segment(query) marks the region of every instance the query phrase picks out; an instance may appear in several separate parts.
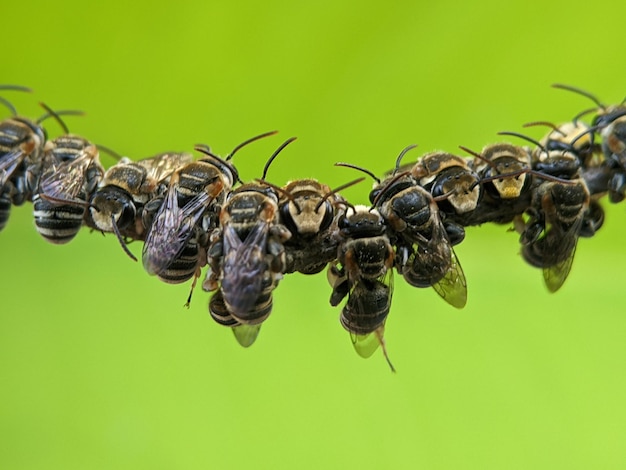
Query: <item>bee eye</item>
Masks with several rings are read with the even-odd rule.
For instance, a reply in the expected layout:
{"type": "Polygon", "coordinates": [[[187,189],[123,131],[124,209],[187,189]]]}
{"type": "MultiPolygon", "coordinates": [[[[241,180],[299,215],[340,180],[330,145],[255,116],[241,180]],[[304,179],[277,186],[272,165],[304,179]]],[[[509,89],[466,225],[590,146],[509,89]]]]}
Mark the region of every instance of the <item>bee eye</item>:
{"type": "Polygon", "coordinates": [[[135,221],[136,215],[136,210],[134,204],[125,202],[122,202],[122,208],[119,218],[118,216],[117,224],[119,228],[124,228],[129,226],[135,221]]]}
{"type": "Polygon", "coordinates": [[[320,225],[320,230],[324,230],[328,228],[331,224],[333,219],[333,211],[332,206],[327,200],[324,205],[324,216],[322,221],[320,225]]]}
{"type": "Polygon", "coordinates": [[[370,192],[369,196],[369,200],[371,204],[377,199],[381,191],[381,189],[374,189],[370,192]]]}

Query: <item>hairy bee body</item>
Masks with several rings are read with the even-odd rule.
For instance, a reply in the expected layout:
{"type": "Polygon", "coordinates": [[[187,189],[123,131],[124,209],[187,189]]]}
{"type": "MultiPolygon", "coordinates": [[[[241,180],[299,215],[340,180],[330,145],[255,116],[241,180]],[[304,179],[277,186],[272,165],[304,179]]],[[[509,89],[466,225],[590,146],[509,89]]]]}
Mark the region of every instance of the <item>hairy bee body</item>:
{"type": "Polygon", "coordinates": [[[390,229],[389,237],[396,249],[396,266],[407,282],[414,287],[433,287],[442,298],[455,307],[461,308],[466,304],[467,294],[465,276],[452,247],[452,243],[440,216],[438,207],[430,192],[419,186],[410,173],[397,178],[392,174],[373,188],[369,199],[374,203],[390,229]]]}
{"type": "Polygon", "coordinates": [[[217,216],[226,193],[231,188],[236,176],[236,170],[229,163],[215,156],[207,156],[197,161],[189,162],[178,169],[170,180],[168,191],[158,206],[158,210],[150,222],[144,221],[147,233],[142,254],[143,266],[149,274],[156,275],[165,282],[172,283],[184,282],[195,275],[199,276],[199,269],[206,264],[206,244],[208,236],[217,226],[217,216]]]}
{"type": "Polygon", "coordinates": [[[342,310],[340,321],[342,325],[351,335],[355,350],[363,357],[370,357],[380,344],[388,361],[383,339],[385,323],[390,310],[393,288],[393,267],[395,254],[387,233],[387,229],[384,219],[378,211],[364,206],[348,207],[345,214],[339,221],[339,243],[336,261],[329,266],[328,276],[333,290],[330,300],[331,305],[336,306],[348,295],[348,299],[342,310]]]}
{"type": "Polygon", "coordinates": [[[32,198],[32,191],[33,183],[28,181],[26,169],[41,157],[46,135],[44,130],[38,123],[22,117],[16,116],[0,121],[0,230],[2,230],[8,221],[12,205],[20,205],[32,198]]]}
{"type": "Polygon", "coordinates": [[[152,157],[137,161],[124,158],[106,171],[98,187],[91,196],[89,215],[86,221],[88,225],[97,230],[104,232],[112,232],[136,240],[144,240],[146,231],[142,221],[142,209],[147,202],[164,193],[170,176],[176,169],[192,160],[192,154],[167,152],[152,157]]]}
{"type": "Polygon", "coordinates": [[[96,147],[84,138],[72,135],[64,135],[46,143],[44,156],[39,163],[29,168],[29,173],[40,175],[32,200],[37,231],[48,241],[55,244],[62,244],[71,241],[81,228],[90,196],[102,178],[104,170],[99,160],[99,153],[96,147]]]}
{"type": "Polygon", "coordinates": [[[272,294],[286,269],[285,255],[283,243],[290,237],[289,231],[279,222],[278,209],[278,197],[273,188],[263,184],[249,183],[241,186],[229,194],[220,212],[220,227],[213,232],[208,254],[209,271],[203,287],[207,290],[215,290],[219,287],[219,296],[210,302],[209,307],[212,316],[218,323],[231,322],[230,316],[240,325],[252,325],[257,332],[260,325],[271,314],[272,304],[272,294]]]}
{"type": "Polygon", "coordinates": [[[534,188],[531,205],[528,211],[529,215],[520,239],[522,246],[522,255],[526,262],[536,267],[542,268],[546,285],[551,292],[558,290],[563,284],[570,272],[578,239],[590,207],[590,194],[584,181],[580,176],[578,158],[570,152],[551,151],[543,159],[535,165],[538,170],[552,176],[569,180],[570,183],[547,180],[539,181],[534,188]]]}
{"type": "Polygon", "coordinates": [[[337,251],[337,241],[335,236],[338,220],[344,211],[340,204],[344,199],[337,194],[327,197],[332,192],[329,187],[312,179],[302,179],[290,182],[284,186],[279,205],[280,221],[291,233],[291,237],[284,244],[286,259],[286,273],[299,272],[305,274],[315,274],[322,271],[329,263],[335,259],[337,251]]]}

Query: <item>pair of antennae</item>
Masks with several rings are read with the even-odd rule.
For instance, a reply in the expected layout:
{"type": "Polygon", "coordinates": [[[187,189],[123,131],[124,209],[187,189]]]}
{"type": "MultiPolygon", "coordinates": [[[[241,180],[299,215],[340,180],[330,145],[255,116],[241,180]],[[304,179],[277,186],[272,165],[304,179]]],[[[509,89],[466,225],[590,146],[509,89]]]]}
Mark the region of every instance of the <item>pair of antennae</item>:
{"type": "Polygon", "coordinates": [[[243,184],[235,167],[229,163],[229,162],[240,149],[257,140],[276,134],[278,131],[275,130],[252,137],[237,145],[227,156],[223,158],[213,153],[208,145],[204,144],[197,144],[194,148],[195,150],[211,157],[223,163],[230,168],[235,178],[239,183],[243,184]]]}

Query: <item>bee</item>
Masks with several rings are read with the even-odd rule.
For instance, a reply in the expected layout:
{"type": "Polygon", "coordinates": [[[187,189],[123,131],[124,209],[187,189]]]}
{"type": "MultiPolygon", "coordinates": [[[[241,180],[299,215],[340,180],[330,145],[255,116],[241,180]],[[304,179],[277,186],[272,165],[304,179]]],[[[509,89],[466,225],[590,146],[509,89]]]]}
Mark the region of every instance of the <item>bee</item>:
{"type": "Polygon", "coordinates": [[[449,153],[437,151],[423,155],[411,170],[412,176],[418,181],[421,186],[430,191],[434,197],[447,195],[440,206],[447,213],[460,215],[468,213],[476,209],[481,195],[480,186],[480,178],[470,167],[465,159],[449,153]]]}
{"type": "Polygon", "coordinates": [[[599,150],[594,138],[596,129],[580,121],[577,117],[573,120],[559,125],[544,121],[536,121],[527,123],[522,127],[542,126],[546,126],[551,129],[546,135],[539,140],[541,147],[536,147],[534,152],[537,157],[542,148],[548,151],[568,151],[576,155],[580,162],[582,168],[592,166],[597,164],[595,157],[599,150]]]}
{"type": "Polygon", "coordinates": [[[382,181],[378,180],[370,195],[370,202],[380,213],[391,231],[390,238],[396,249],[396,266],[408,283],[416,287],[432,287],[448,303],[457,308],[463,308],[467,300],[467,283],[459,261],[452,247],[452,243],[441,218],[437,202],[430,192],[421,187],[409,172],[399,172],[401,160],[405,154],[416,146],[410,145],[401,151],[397,159],[394,171],[389,173],[382,181]]]}
{"type": "MultiPolygon", "coordinates": [[[[40,125],[43,118],[35,121],[19,116],[15,108],[10,102],[2,98],[0,102],[11,111],[12,117],[0,121],[0,231],[6,226],[12,205],[20,205],[29,198],[28,190],[25,178],[25,170],[33,162],[40,157],[46,138],[45,129],[40,125]]],[[[0,90],[12,90],[30,92],[30,88],[8,85],[1,85],[0,90]]]]}
{"type": "MultiPolygon", "coordinates": [[[[45,146],[47,138],[47,134],[41,123],[50,117],[54,117],[63,129],[67,129],[65,125],[60,119],[59,115],[82,115],[82,111],[67,110],[54,112],[44,104],[39,103],[48,111],[35,121],[19,116],[11,103],[4,99],[0,99],[0,101],[8,107],[13,116],[0,122],[0,231],[5,226],[10,214],[11,205],[19,206],[26,201],[32,201],[40,177],[44,167],[45,146]]],[[[27,88],[16,86],[1,86],[0,89],[9,89],[23,91],[31,91],[27,88]]]]}
{"type": "Polygon", "coordinates": [[[432,287],[446,302],[458,308],[465,307],[467,296],[467,287],[464,273],[453,249],[451,239],[459,236],[453,224],[449,226],[453,233],[448,232],[442,221],[436,199],[413,178],[408,167],[401,166],[401,161],[405,154],[417,146],[409,145],[401,151],[397,158],[394,170],[387,173],[382,181],[368,170],[351,164],[340,163],[335,165],[350,167],[366,173],[374,179],[375,184],[369,196],[371,205],[379,211],[387,226],[389,239],[395,248],[395,265],[406,281],[414,287],[432,287]]]}
{"type": "Polygon", "coordinates": [[[623,201],[626,195],[626,99],[618,105],[605,105],[594,95],[581,89],[567,85],[553,83],[553,87],[573,92],[586,97],[595,103],[597,107],[592,109],[596,114],[592,122],[593,130],[599,130],[602,141],[602,149],[607,165],[611,171],[607,185],[609,200],[614,203],[623,201]]]}
{"type": "Polygon", "coordinates": [[[578,157],[570,152],[550,151],[535,165],[538,171],[568,181],[562,182],[547,179],[539,182],[534,189],[530,208],[528,209],[529,217],[521,231],[522,255],[526,262],[536,267],[542,268],[545,284],[550,292],[556,292],[563,284],[570,272],[579,235],[589,211],[590,195],[584,180],[580,177],[578,157]]]}
{"type": "Polygon", "coordinates": [[[125,157],[106,171],[97,188],[93,193],[89,202],[89,213],[86,218],[86,224],[92,228],[104,232],[114,233],[126,254],[133,260],[137,260],[127,247],[124,237],[136,240],[143,240],[147,234],[142,220],[142,211],[145,204],[156,197],[165,193],[170,176],[177,169],[193,160],[192,154],[186,153],[178,153],[168,152],[138,161],[132,161],[125,157]]]}
{"type": "Polygon", "coordinates": [[[44,146],[44,154],[41,160],[28,168],[27,174],[39,175],[32,198],[36,229],[49,242],[57,244],[67,243],[75,237],[82,225],[89,198],[104,174],[104,169],[99,160],[99,152],[97,147],[84,138],[70,134],[67,127],[56,113],[42,104],[59,122],[66,134],[46,142],[44,146]]]}
{"type": "MultiPolygon", "coordinates": [[[[236,170],[229,161],[240,148],[263,137],[275,134],[275,132],[269,132],[248,140],[239,145],[224,159],[214,155],[203,145],[195,148],[206,155],[199,160],[187,163],[173,173],[165,197],[159,197],[147,204],[143,219],[147,232],[142,253],[143,266],[149,274],[156,275],[166,283],[182,283],[195,276],[196,280],[200,275],[200,268],[206,264],[206,235],[214,230],[217,225],[216,209],[223,203],[225,195],[239,177],[236,170]],[[151,221],[147,221],[151,210],[147,207],[156,205],[159,207],[151,221]],[[204,217],[206,222],[200,224],[204,217]]],[[[186,305],[190,303],[191,293],[186,305]]]]}
{"type": "MultiPolygon", "coordinates": [[[[358,183],[365,178],[360,178],[332,190],[326,185],[314,179],[300,179],[289,182],[281,188],[274,187],[280,195],[279,206],[280,222],[290,231],[291,236],[284,244],[286,259],[286,273],[299,272],[303,274],[315,274],[321,272],[329,263],[335,259],[337,251],[337,241],[335,235],[339,218],[344,214],[344,199],[340,196],[339,191],[358,183]]],[[[273,159],[266,163],[261,180],[268,184],[265,180],[268,169],[273,159]]]]}
{"type": "Polygon", "coordinates": [[[355,206],[348,205],[345,215],[339,220],[338,229],[339,243],[336,260],[329,265],[328,278],[333,289],[330,300],[331,306],[337,306],[347,295],[348,298],[340,316],[341,325],[349,332],[356,352],[363,358],[370,357],[380,345],[391,370],[395,370],[388,357],[384,341],[384,326],[390,310],[393,291],[393,279],[394,251],[388,236],[385,222],[378,210],[361,205],[355,206]]]}
{"type": "Polygon", "coordinates": [[[468,214],[468,217],[458,217],[463,225],[479,225],[486,222],[509,223],[517,216],[523,213],[530,203],[531,173],[531,154],[527,148],[505,143],[496,143],[485,146],[479,154],[465,147],[459,147],[475,157],[471,166],[478,175],[482,189],[482,197],[476,209],[468,214]]]}
{"type": "MultiPolygon", "coordinates": [[[[273,301],[272,294],[286,270],[284,243],[291,235],[287,228],[279,223],[278,195],[273,186],[259,182],[254,182],[241,185],[229,193],[219,214],[219,228],[213,231],[208,252],[209,269],[203,284],[204,290],[211,291],[219,290],[219,294],[214,294],[209,304],[209,309],[212,316],[218,323],[231,325],[236,338],[243,347],[249,346],[254,342],[262,324],[271,313],[273,301]]],[[[272,158],[294,139],[284,142],[274,153],[272,158]]]]}

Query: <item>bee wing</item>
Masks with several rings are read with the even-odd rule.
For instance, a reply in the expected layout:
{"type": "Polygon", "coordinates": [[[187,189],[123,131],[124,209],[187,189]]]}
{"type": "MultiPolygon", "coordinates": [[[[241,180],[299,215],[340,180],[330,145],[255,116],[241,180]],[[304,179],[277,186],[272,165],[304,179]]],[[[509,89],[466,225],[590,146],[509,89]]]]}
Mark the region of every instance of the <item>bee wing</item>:
{"type": "Polygon", "coordinates": [[[170,185],[166,197],[160,207],[148,232],[142,251],[142,260],[144,268],[150,275],[158,275],[168,268],[173,261],[177,259],[192,235],[195,227],[207,208],[211,197],[207,192],[203,192],[194,197],[182,208],[178,207],[176,185],[170,185]]]}
{"type": "Polygon", "coordinates": [[[97,156],[97,153],[85,152],[74,160],[67,161],[54,166],[47,171],[40,183],[39,192],[42,196],[50,198],[54,200],[69,201],[76,201],[85,185],[86,173],[89,166],[97,156]]]}
{"type": "Polygon", "coordinates": [[[543,275],[545,283],[549,291],[553,293],[560,289],[570,272],[575,254],[577,242],[577,236],[572,236],[569,246],[564,249],[568,252],[567,257],[561,261],[543,268],[543,275]]]}
{"type": "Polygon", "coordinates": [[[382,339],[384,332],[384,323],[374,332],[364,335],[356,334],[351,331],[350,335],[353,346],[358,355],[364,358],[368,358],[372,356],[375,351],[379,348],[380,344],[377,333],[378,330],[382,339]]]}
{"type": "Polygon", "coordinates": [[[263,275],[268,268],[265,255],[269,225],[260,221],[249,233],[246,239],[242,242],[236,232],[230,225],[226,225],[223,230],[225,256],[222,271],[221,289],[225,300],[235,317],[239,317],[249,312],[255,304],[262,290],[263,275]]]}
{"type": "Polygon", "coordinates": [[[457,308],[463,308],[467,300],[467,285],[465,275],[453,249],[450,246],[450,267],[442,279],[433,284],[433,289],[449,304],[457,308]]]}
{"type": "Polygon", "coordinates": [[[368,358],[377,350],[379,346],[384,345],[384,327],[388,313],[390,309],[393,291],[393,269],[388,269],[385,274],[377,279],[374,285],[375,289],[366,292],[372,295],[354,295],[354,290],[350,292],[348,303],[364,312],[371,310],[373,305],[383,309],[385,318],[375,330],[367,334],[358,334],[351,332],[350,335],[355,350],[362,358],[368,358]],[[385,303],[384,306],[380,305],[380,298],[384,298],[385,303]]]}
{"type": "Polygon", "coordinates": [[[160,182],[168,177],[177,169],[184,165],[193,161],[193,156],[188,153],[163,153],[151,158],[140,160],[136,162],[147,169],[147,179],[157,182],[160,182]]]}
{"type": "Polygon", "coordinates": [[[242,324],[241,325],[233,326],[232,330],[237,341],[241,346],[246,348],[252,345],[256,340],[260,331],[261,324],[252,325],[242,324]]]}
{"type": "Polygon", "coordinates": [[[17,148],[0,157],[0,188],[2,188],[9,180],[15,171],[26,155],[24,151],[20,148],[17,148]]]}

